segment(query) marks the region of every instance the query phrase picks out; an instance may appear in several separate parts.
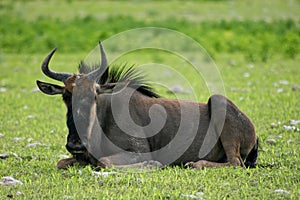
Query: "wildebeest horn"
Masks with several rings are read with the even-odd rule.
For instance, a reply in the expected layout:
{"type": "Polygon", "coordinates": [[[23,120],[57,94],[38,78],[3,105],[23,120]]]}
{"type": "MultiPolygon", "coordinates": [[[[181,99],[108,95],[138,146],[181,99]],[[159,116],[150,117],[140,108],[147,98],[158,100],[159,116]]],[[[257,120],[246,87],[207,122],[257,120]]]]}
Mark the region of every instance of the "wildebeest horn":
{"type": "Polygon", "coordinates": [[[44,60],[42,64],[42,67],[41,67],[44,74],[49,77],[56,80],[61,81],[65,83],[66,79],[70,77],[71,75],[72,77],[72,74],[66,73],[58,73],[50,70],[48,66],[50,60],[54,53],[55,53],[56,49],[55,47],[47,56],[44,60]]]}
{"type": "Polygon", "coordinates": [[[106,55],[103,47],[101,42],[99,42],[100,51],[101,57],[101,63],[100,67],[93,71],[88,74],[89,79],[93,81],[96,81],[98,77],[99,79],[100,77],[106,70],[108,66],[108,63],[106,55]]]}

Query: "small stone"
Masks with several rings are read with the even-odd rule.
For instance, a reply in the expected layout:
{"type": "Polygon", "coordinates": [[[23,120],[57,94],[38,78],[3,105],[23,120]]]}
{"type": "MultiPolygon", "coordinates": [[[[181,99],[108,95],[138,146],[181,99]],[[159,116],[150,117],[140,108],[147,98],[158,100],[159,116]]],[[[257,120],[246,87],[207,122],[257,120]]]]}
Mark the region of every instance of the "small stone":
{"type": "Polygon", "coordinates": [[[286,80],[281,80],[280,79],[279,84],[284,85],[288,85],[290,83],[286,80]]]}
{"type": "Polygon", "coordinates": [[[246,72],[246,73],[243,74],[243,77],[247,78],[250,77],[250,74],[246,72]]]}
{"type": "Polygon", "coordinates": [[[31,92],[35,93],[36,92],[40,92],[39,88],[37,87],[32,89],[31,88],[31,92]]]}
{"type": "Polygon", "coordinates": [[[99,177],[100,176],[107,177],[108,175],[117,174],[117,172],[99,172],[93,171],[92,174],[93,177],[99,177]]]}
{"type": "Polygon", "coordinates": [[[0,154],[0,159],[5,159],[9,157],[9,154],[7,153],[2,153],[4,154],[0,154]]]}
{"type": "Polygon", "coordinates": [[[15,179],[15,178],[8,176],[4,176],[3,178],[2,176],[2,181],[0,181],[0,185],[11,186],[11,185],[15,185],[20,184],[18,185],[22,185],[24,184],[20,181],[15,179]]]}
{"type": "Polygon", "coordinates": [[[19,158],[18,154],[14,153],[11,153],[11,156],[12,154],[15,158],[19,158]]]}
{"type": "Polygon", "coordinates": [[[292,91],[295,91],[300,90],[300,85],[293,85],[292,87],[292,91]]]}
{"type": "Polygon", "coordinates": [[[272,138],[268,139],[267,138],[266,143],[274,145],[272,144],[276,144],[276,140],[274,139],[270,139],[272,138]]]}
{"type": "Polygon", "coordinates": [[[182,194],[182,197],[193,199],[201,200],[202,199],[198,197],[198,196],[190,194],[182,194]]]}
{"type": "Polygon", "coordinates": [[[28,118],[31,119],[35,118],[35,116],[33,115],[28,115],[28,118]]]}
{"type": "Polygon", "coordinates": [[[27,144],[25,148],[34,148],[38,146],[38,145],[42,145],[38,142],[35,143],[27,144]]]}
{"type": "Polygon", "coordinates": [[[288,194],[290,193],[286,190],[281,189],[277,189],[273,191],[276,193],[284,194],[288,194]]]}
{"type": "Polygon", "coordinates": [[[282,93],[283,92],[283,88],[278,88],[277,91],[277,93],[282,93]]]}
{"type": "Polygon", "coordinates": [[[273,122],[272,121],[271,126],[273,128],[277,126],[277,125],[273,122]]]}
{"type": "Polygon", "coordinates": [[[254,69],[254,65],[255,64],[251,63],[247,66],[252,69],[253,67],[254,69]]]}
{"type": "Polygon", "coordinates": [[[284,125],[283,128],[285,130],[287,130],[291,131],[296,130],[296,127],[294,126],[284,125]]]}
{"type": "Polygon", "coordinates": [[[199,192],[195,193],[199,196],[201,196],[205,194],[202,192],[199,192]]]}
{"type": "Polygon", "coordinates": [[[12,140],[15,142],[21,141],[26,139],[23,137],[17,137],[12,140]]]}
{"type": "Polygon", "coordinates": [[[66,195],[62,198],[67,199],[74,199],[74,197],[72,196],[68,196],[66,195]]]}
{"type": "Polygon", "coordinates": [[[300,120],[295,120],[291,119],[290,122],[291,126],[292,125],[298,126],[296,125],[300,124],[300,120]]]}
{"type": "Polygon", "coordinates": [[[22,196],[22,192],[18,191],[17,190],[16,195],[20,196],[21,194],[22,196]]]}
{"type": "Polygon", "coordinates": [[[2,87],[0,88],[0,92],[6,92],[8,90],[6,88],[2,87]]]}
{"type": "Polygon", "coordinates": [[[136,181],[142,183],[144,181],[140,178],[136,178],[136,181]]]}
{"type": "Polygon", "coordinates": [[[282,138],[282,137],[281,133],[280,135],[275,136],[276,139],[282,138]]]}

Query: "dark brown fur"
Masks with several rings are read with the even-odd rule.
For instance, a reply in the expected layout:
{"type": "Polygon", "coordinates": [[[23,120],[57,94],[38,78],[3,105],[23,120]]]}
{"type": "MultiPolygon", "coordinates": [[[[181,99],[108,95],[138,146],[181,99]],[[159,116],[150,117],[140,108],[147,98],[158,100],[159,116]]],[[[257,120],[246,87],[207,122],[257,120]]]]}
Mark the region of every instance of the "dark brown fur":
{"type": "MultiPolygon", "coordinates": [[[[95,72],[83,64],[81,64],[81,75],[63,75],[64,79],[59,79],[65,83],[64,87],[38,81],[37,84],[42,92],[52,95],[57,94],[62,94],[68,110],[67,117],[67,123],[69,130],[67,148],[74,157],[58,161],[57,168],[65,168],[77,162],[81,164],[90,164],[97,167],[131,167],[156,166],[160,167],[166,164],[173,165],[183,165],[195,168],[230,166],[254,167],[257,157],[258,139],[255,133],[254,126],[244,113],[239,110],[232,102],[222,95],[214,95],[210,97],[207,103],[202,103],[162,98],[155,94],[147,84],[143,84],[142,80],[134,72],[133,68],[123,71],[112,71],[110,75],[107,68],[102,75],[96,79],[89,78],[95,76],[95,72]],[[129,106],[130,118],[138,125],[143,127],[151,123],[149,112],[151,108],[157,118],[167,115],[165,124],[157,134],[151,136],[151,131],[143,133],[147,137],[142,138],[139,132],[128,135],[119,127],[113,114],[112,108],[119,110],[125,109],[121,106],[129,106]],[[183,146],[191,140],[187,147],[178,158],[170,162],[164,160],[162,156],[154,153],[165,146],[175,138],[182,119],[186,120],[188,126],[184,127],[187,133],[178,144],[183,146]],[[199,153],[204,142],[206,134],[214,134],[217,138],[215,142],[210,143],[209,152],[201,157],[199,153]],[[99,140],[100,134],[105,134],[106,137],[122,150],[118,152],[114,150],[110,151],[107,143],[99,140]],[[127,98],[126,94],[131,94],[129,104],[124,104],[123,100],[127,98]],[[74,125],[79,122],[83,124],[82,129],[78,131],[74,125]],[[81,101],[72,108],[72,98],[81,101]],[[97,120],[101,129],[95,131],[97,120]],[[71,109],[78,109],[78,114],[74,113],[71,109]],[[78,132],[86,134],[80,138],[78,132]],[[120,102],[112,106],[113,101],[120,102]],[[189,134],[196,133],[193,137],[189,134]],[[93,148],[93,155],[90,153],[93,148]],[[149,152],[151,154],[143,154],[149,152]]],[[[50,53],[42,65],[48,70],[48,63],[54,52],[50,53]]],[[[105,52],[101,48],[102,58],[105,52]]]]}

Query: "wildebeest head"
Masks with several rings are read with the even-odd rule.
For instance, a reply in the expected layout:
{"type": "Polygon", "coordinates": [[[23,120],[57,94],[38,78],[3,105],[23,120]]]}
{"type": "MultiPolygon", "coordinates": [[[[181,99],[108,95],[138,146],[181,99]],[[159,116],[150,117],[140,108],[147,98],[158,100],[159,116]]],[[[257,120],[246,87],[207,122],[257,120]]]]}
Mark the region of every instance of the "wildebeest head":
{"type": "MultiPolygon", "coordinates": [[[[67,124],[69,131],[66,147],[68,151],[76,157],[78,157],[86,153],[87,149],[86,148],[87,139],[88,135],[83,138],[79,136],[77,129],[75,125],[73,111],[76,116],[76,121],[80,121],[88,125],[84,126],[87,129],[91,129],[89,123],[92,123],[96,115],[96,102],[95,100],[98,92],[100,92],[100,85],[98,84],[102,81],[107,79],[108,68],[108,64],[106,56],[103,48],[101,42],[100,45],[101,59],[101,63],[99,67],[89,73],[85,73],[86,71],[83,64],[80,71],[83,73],[79,74],[61,73],[55,72],[49,69],[48,64],[56,49],[53,49],[49,54],[44,60],[41,67],[44,74],[53,79],[63,82],[65,86],[61,86],[45,82],[37,81],[37,84],[40,90],[44,93],[50,95],[62,94],[65,103],[67,107],[67,124]],[[89,112],[83,112],[79,109],[88,110],[92,110],[89,112]],[[84,116],[88,113],[90,116],[84,116]]],[[[84,130],[78,130],[81,132],[84,130]]]]}

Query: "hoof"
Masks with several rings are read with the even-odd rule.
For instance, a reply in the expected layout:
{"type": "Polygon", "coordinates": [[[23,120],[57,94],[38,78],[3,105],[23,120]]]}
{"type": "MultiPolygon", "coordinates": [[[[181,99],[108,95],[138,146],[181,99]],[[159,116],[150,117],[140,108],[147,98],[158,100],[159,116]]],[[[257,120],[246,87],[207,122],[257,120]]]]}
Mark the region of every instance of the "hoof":
{"type": "Polygon", "coordinates": [[[184,165],[185,167],[190,168],[199,169],[203,169],[205,167],[206,161],[202,160],[201,160],[197,162],[189,162],[184,165]]]}
{"type": "Polygon", "coordinates": [[[77,162],[78,161],[74,158],[66,158],[68,159],[63,159],[59,161],[58,160],[57,167],[59,169],[67,169],[69,167],[75,165],[73,164],[77,162]]]}
{"type": "Polygon", "coordinates": [[[194,168],[194,162],[189,162],[185,164],[184,167],[187,168],[194,168]]]}

